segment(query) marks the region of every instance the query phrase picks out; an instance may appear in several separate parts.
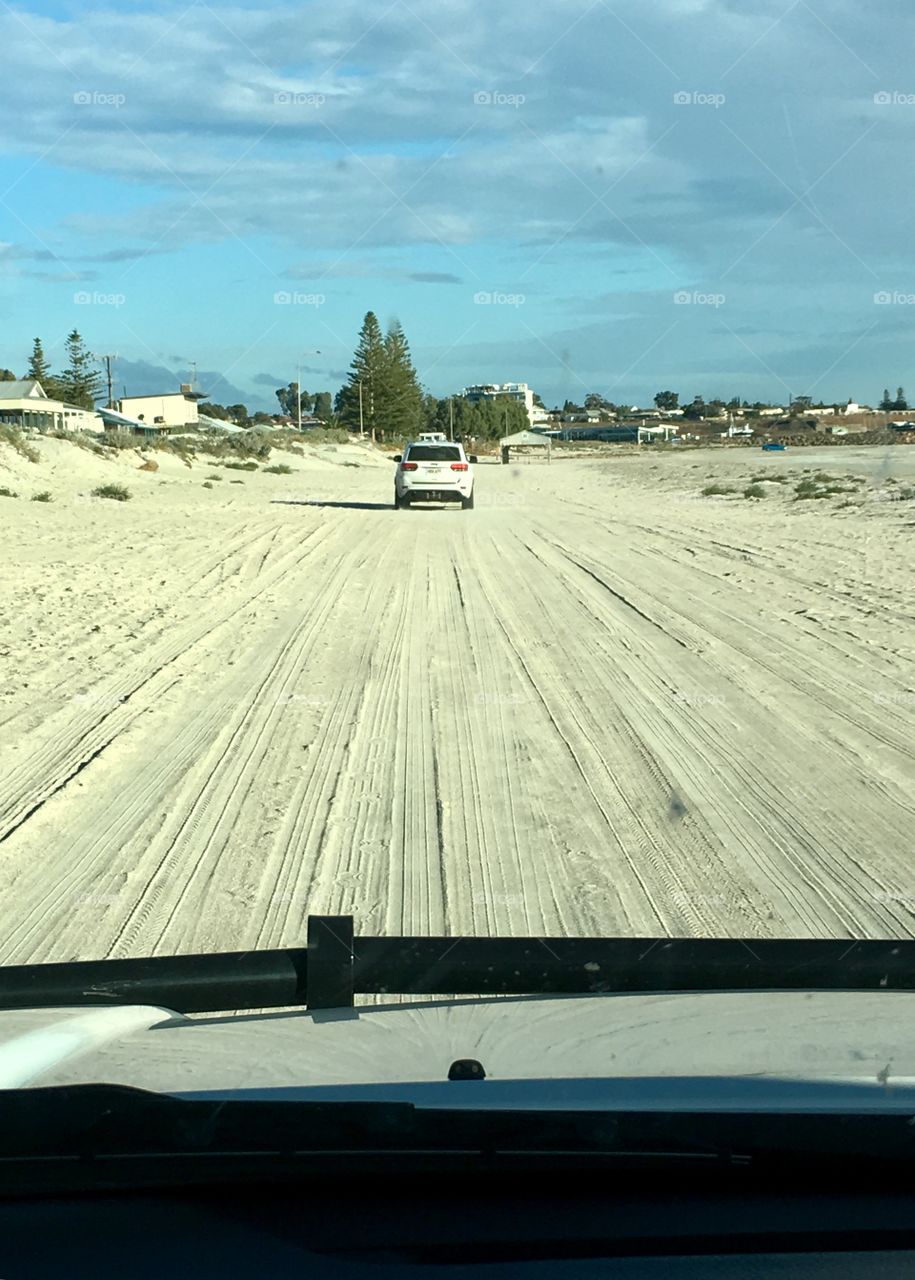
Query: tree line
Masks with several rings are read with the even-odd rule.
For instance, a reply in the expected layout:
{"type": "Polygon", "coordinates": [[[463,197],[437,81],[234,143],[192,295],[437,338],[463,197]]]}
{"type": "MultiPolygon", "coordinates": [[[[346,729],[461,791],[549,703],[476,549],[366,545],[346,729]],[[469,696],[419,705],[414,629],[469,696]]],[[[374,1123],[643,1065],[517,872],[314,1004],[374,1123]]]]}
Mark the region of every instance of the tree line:
{"type": "MultiPolygon", "coordinates": [[[[60,372],[54,373],[46,356],[40,338],[35,338],[27,367],[22,380],[38,380],[49,398],[87,409],[93,410],[103,391],[103,381],[92,354],[86,349],[84,340],[75,328],[66,338],[66,364],[60,372]]],[[[0,381],[18,381],[18,377],[11,369],[0,369],[0,381]]]]}

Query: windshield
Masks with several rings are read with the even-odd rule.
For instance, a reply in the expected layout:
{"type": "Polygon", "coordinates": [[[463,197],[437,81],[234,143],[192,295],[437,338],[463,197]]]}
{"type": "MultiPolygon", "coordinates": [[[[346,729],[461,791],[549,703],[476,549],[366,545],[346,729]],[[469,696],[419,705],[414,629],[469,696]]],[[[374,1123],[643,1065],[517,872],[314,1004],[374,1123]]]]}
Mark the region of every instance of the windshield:
{"type": "MultiPolygon", "coordinates": [[[[0,28],[15,74],[5,77],[0,242],[4,302],[0,370],[0,966],[305,948],[309,916],[353,918],[356,938],[740,939],[747,949],[771,940],[895,940],[915,937],[915,648],[912,601],[915,470],[907,139],[915,118],[904,6],[619,3],[332,5],[22,0],[0,7],[0,28]]],[[[423,949],[415,999],[437,996],[435,965],[423,949]]],[[[491,964],[488,990],[519,996],[491,964]]],[[[372,1008],[396,994],[376,989],[356,1002],[372,1008]]],[[[746,1020],[733,1036],[750,1053],[746,1020]]]]}
{"type": "Polygon", "coordinates": [[[446,446],[422,445],[415,445],[409,449],[408,456],[411,461],[429,461],[440,462],[461,460],[461,451],[457,448],[446,446]]]}

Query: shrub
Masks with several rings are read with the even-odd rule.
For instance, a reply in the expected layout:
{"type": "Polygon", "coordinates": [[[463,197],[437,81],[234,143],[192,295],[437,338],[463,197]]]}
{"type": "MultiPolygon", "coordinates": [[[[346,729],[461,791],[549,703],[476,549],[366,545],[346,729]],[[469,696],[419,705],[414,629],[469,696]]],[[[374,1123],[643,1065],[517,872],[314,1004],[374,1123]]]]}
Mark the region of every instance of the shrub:
{"type": "Polygon", "coordinates": [[[22,456],[32,463],[38,463],[41,457],[40,452],[26,440],[22,432],[11,425],[0,425],[0,442],[9,444],[22,456]]]}
{"type": "Polygon", "coordinates": [[[132,496],[127,488],[119,484],[107,484],[98,487],[91,491],[91,496],[119,501],[128,501],[132,496]]]}
{"type": "Polygon", "coordinates": [[[206,477],[206,481],[222,481],[224,477],[218,473],[209,473],[206,477]]]}
{"type": "Polygon", "coordinates": [[[48,491],[42,491],[33,495],[31,500],[33,501],[46,503],[53,501],[52,494],[48,491]]]}
{"type": "Polygon", "coordinates": [[[6,487],[0,487],[0,496],[11,498],[18,498],[18,493],[6,487]]]}
{"type": "Polygon", "coordinates": [[[215,486],[208,480],[203,483],[202,487],[207,489],[211,489],[215,486]]]}
{"type": "Polygon", "coordinates": [[[244,482],[243,480],[239,479],[234,479],[229,482],[232,484],[243,484],[244,482]]]}
{"type": "Polygon", "coordinates": [[[228,469],[248,471],[258,471],[258,463],[254,461],[239,462],[237,461],[228,461],[223,464],[228,469]]]}
{"type": "Polygon", "coordinates": [[[751,499],[757,499],[766,497],[766,491],[761,484],[755,483],[746,487],[743,492],[744,498],[751,499]]]}
{"type": "Polygon", "coordinates": [[[121,430],[106,432],[103,438],[105,448],[119,451],[128,450],[138,450],[140,446],[140,438],[129,432],[121,430]]]}
{"type": "Polygon", "coordinates": [[[733,487],[721,484],[716,482],[708,485],[703,488],[702,492],[703,496],[722,495],[734,493],[733,487]]]}
{"type": "Polygon", "coordinates": [[[274,464],[264,468],[264,473],[288,475],[293,473],[293,468],[286,464],[280,463],[282,464],[274,464]]]}

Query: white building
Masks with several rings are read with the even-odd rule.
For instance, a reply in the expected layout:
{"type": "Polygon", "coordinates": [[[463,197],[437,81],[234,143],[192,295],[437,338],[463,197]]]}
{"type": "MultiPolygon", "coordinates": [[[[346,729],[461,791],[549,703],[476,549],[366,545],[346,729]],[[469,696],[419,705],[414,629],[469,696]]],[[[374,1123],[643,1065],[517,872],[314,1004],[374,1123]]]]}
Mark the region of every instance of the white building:
{"type": "Polygon", "coordinates": [[[119,402],[118,408],[123,415],[154,426],[175,427],[196,426],[198,422],[198,401],[206,399],[205,393],[192,392],[190,385],[184,384],[178,392],[149,396],[124,396],[119,402]]]}
{"type": "Polygon", "coordinates": [[[94,411],[49,398],[38,380],[25,379],[0,383],[0,424],[11,425],[26,431],[50,431],[54,430],[102,432],[102,421],[94,411]]]}
{"type": "Polygon", "coordinates": [[[461,397],[473,403],[483,400],[494,400],[500,398],[508,398],[523,403],[528,417],[529,423],[533,424],[535,420],[535,413],[533,393],[527,383],[507,382],[500,384],[478,384],[462,389],[461,397]]]}

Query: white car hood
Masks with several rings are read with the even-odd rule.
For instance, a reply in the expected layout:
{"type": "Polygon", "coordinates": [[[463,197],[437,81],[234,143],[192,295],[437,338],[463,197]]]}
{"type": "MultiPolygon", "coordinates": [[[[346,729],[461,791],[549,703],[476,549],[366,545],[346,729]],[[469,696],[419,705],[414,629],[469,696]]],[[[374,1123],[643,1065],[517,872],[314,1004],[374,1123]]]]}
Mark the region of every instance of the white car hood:
{"type": "Polygon", "coordinates": [[[915,1111],[915,993],[765,992],[501,998],[358,1006],[351,1010],[187,1017],[149,1006],[0,1011],[0,1089],[105,1082],[188,1096],[398,1099],[429,1105],[605,1107],[609,1106],[759,1107],[859,1106],[915,1111]],[[477,1059],[486,1073],[485,1081],[449,1082],[448,1068],[456,1059],[477,1059]]]}

